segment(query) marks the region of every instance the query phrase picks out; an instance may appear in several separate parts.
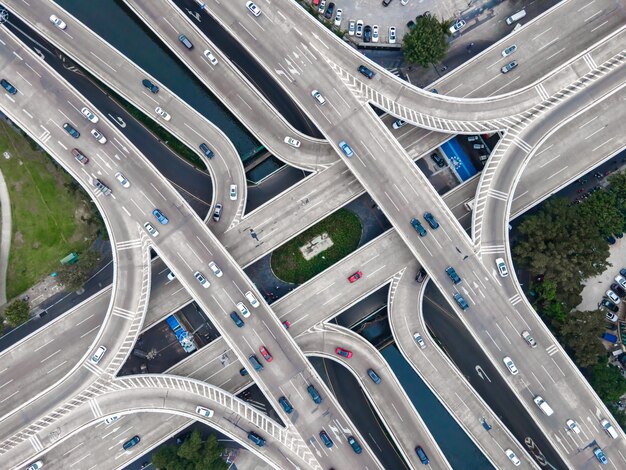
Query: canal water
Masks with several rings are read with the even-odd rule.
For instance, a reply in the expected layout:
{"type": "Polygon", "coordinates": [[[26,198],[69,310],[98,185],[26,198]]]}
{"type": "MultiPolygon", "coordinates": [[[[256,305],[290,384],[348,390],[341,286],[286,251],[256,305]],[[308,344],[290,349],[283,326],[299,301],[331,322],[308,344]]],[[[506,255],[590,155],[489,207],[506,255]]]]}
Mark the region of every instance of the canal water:
{"type": "Polygon", "coordinates": [[[250,158],[261,145],[220,102],[195,77],[190,71],[174,58],[166,47],[146,29],[141,22],[114,0],[87,1],[83,0],[56,0],[57,3],[89,27],[97,34],[139,66],[155,77],[161,83],[170,89],[224,132],[234,145],[242,159],[250,158]]]}

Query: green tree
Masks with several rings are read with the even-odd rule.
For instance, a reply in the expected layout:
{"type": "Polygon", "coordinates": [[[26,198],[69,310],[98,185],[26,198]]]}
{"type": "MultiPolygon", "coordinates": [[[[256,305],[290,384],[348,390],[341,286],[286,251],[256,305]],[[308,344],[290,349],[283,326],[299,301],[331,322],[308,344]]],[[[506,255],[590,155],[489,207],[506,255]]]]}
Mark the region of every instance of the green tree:
{"type": "Polygon", "coordinates": [[[605,359],[585,371],[591,385],[605,403],[610,404],[616,403],[626,391],[626,381],[622,375],[618,367],[611,365],[610,366],[605,359]]]}
{"type": "Polygon", "coordinates": [[[599,339],[605,329],[605,315],[599,311],[587,311],[583,312],[573,311],[566,315],[564,321],[559,327],[559,333],[564,343],[566,349],[570,350],[574,357],[576,363],[579,367],[584,368],[596,366],[599,360],[606,352],[599,339]]]}
{"type": "Polygon", "coordinates": [[[416,18],[416,24],[404,36],[402,42],[402,47],[404,55],[404,59],[409,63],[414,63],[426,67],[439,62],[445,57],[448,47],[447,35],[449,34],[448,28],[450,23],[446,21],[440,21],[436,18],[429,15],[423,15],[416,18]]]}
{"type": "Polygon", "coordinates": [[[29,304],[25,300],[17,299],[8,304],[6,308],[4,313],[7,320],[12,326],[16,326],[21,324],[27,321],[29,316],[29,304]]]}
{"type": "Polygon", "coordinates": [[[56,281],[66,289],[72,291],[79,290],[89,277],[98,266],[100,261],[100,257],[99,254],[93,251],[88,251],[80,256],[78,262],[72,265],[62,265],[57,271],[56,281]]]}
{"type": "Polygon", "coordinates": [[[210,435],[206,442],[203,442],[200,434],[198,430],[194,430],[188,439],[179,446],[173,445],[166,445],[159,448],[152,456],[152,464],[157,468],[163,470],[227,470],[229,466],[222,458],[223,448],[218,442],[215,435],[210,435]]]}

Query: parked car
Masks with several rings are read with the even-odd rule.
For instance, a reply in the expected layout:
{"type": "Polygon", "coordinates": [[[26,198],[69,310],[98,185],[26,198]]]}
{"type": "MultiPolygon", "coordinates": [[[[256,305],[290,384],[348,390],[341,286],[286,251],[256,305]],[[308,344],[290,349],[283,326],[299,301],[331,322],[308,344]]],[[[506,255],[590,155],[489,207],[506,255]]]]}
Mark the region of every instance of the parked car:
{"type": "Polygon", "coordinates": [[[443,168],[445,165],[446,167],[445,160],[437,153],[432,153],[431,156],[431,158],[435,163],[438,167],[443,168]]]}
{"type": "Polygon", "coordinates": [[[374,25],[372,28],[372,42],[376,43],[379,42],[379,29],[378,25],[374,25]]]}
{"type": "Polygon", "coordinates": [[[372,36],[372,28],[370,25],[366,25],[363,30],[363,38],[364,42],[371,42],[372,36]]]}
{"type": "Polygon", "coordinates": [[[342,9],[337,9],[335,16],[334,25],[334,26],[339,27],[342,21],[342,9]]]}
{"type": "Polygon", "coordinates": [[[599,306],[607,308],[609,310],[614,313],[617,313],[619,309],[615,304],[608,299],[604,298],[601,302],[599,306]]]}
{"type": "Polygon", "coordinates": [[[331,19],[332,16],[334,12],[335,4],[331,2],[328,6],[324,14],[324,17],[327,19],[331,19]]]}
{"type": "Polygon", "coordinates": [[[614,323],[616,323],[619,319],[618,315],[612,312],[606,312],[606,319],[611,322],[614,323]]]}
{"type": "Polygon", "coordinates": [[[606,295],[615,305],[619,305],[621,303],[621,299],[620,298],[616,293],[609,289],[609,290],[606,291],[606,295]]]}
{"type": "Polygon", "coordinates": [[[464,20],[460,20],[456,22],[449,28],[449,30],[451,34],[454,34],[462,29],[466,24],[466,23],[464,20]]]}
{"type": "Polygon", "coordinates": [[[348,33],[350,36],[354,36],[355,34],[356,28],[356,24],[355,20],[350,20],[349,22],[348,33]]]}
{"type": "Polygon", "coordinates": [[[616,283],[612,283],[610,287],[610,289],[622,298],[626,297],[626,290],[623,289],[620,285],[616,283]]]}
{"type": "Polygon", "coordinates": [[[396,29],[394,26],[390,26],[388,31],[388,39],[390,44],[395,44],[396,42],[396,29]]]}
{"type": "Polygon", "coordinates": [[[624,289],[626,290],[626,278],[625,278],[620,275],[616,276],[615,276],[614,280],[624,289]]]}
{"type": "Polygon", "coordinates": [[[355,31],[356,37],[362,37],[363,31],[363,24],[364,24],[362,20],[358,20],[356,24],[356,33],[355,31]]]}

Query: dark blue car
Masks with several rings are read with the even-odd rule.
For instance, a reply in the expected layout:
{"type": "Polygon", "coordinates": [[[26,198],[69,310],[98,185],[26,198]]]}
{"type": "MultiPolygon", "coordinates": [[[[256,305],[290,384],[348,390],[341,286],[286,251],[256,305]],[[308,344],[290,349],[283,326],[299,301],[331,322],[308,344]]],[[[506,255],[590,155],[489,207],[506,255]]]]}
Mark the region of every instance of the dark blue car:
{"type": "Polygon", "coordinates": [[[422,225],[416,218],[412,218],[410,222],[414,229],[418,232],[421,237],[426,236],[427,232],[426,231],[422,225]]]}
{"type": "Polygon", "coordinates": [[[278,401],[283,408],[286,413],[290,414],[293,410],[293,408],[287,398],[283,396],[284,397],[280,397],[278,401]]]}
{"type": "Polygon", "coordinates": [[[1,78],[0,83],[5,90],[9,93],[13,95],[17,93],[17,89],[10,83],[6,80],[1,78]]]}

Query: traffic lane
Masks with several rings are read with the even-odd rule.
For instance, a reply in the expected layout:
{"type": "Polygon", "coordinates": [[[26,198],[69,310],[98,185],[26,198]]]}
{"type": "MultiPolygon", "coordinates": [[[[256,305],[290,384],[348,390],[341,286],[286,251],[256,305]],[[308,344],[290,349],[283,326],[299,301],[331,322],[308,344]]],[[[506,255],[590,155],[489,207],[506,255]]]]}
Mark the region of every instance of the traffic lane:
{"type": "Polygon", "coordinates": [[[405,457],[414,467],[421,463],[414,449],[419,442],[428,454],[432,465],[438,468],[449,467],[448,463],[411,402],[385,361],[373,345],[357,334],[347,329],[327,324],[322,331],[317,330],[313,333],[306,333],[297,337],[298,343],[307,355],[325,356],[342,364],[358,378],[362,388],[390,433],[401,448],[405,457]],[[369,375],[369,370],[375,371],[380,378],[380,383],[376,384],[369,375]],[[337,348],[341,348],[344,354],[350,354],[350,358],[342,356],[337,352],[337,348]],[[410,435],[406,433],[407,427],[413,431],[410,435]]]}
{"type": "Polygon", "coordinates": [[[434,85],[441,94],[459,97],[482,97],[517,89],[531,84],[545,75],[554,65],[555,61],[563,62],[577,55],[579,51],[585,50],[623,24],[626,19],[621,11],[617,14],[616,10],[621,10],[618,0],[610,0],[584,4],[584,11],[571,7],[559,8],[557,15],[573,16],[574,24],[561,19],[559,28],[555,28],[550,22],[545,22],[541,25],[529,26],[508,34],[495,45],[477,56],[466,62],[452,73],[448,73],[434,85]],[[491,78],[480,84],[472,83],[470,71],[473,67],[490,71],[491,78]],[[518,71],[523,68],[524,72],[515,74],[512,79],[509,74],[502,74],[499,68],[515,59],[519,64],[518,71]],[[505,57],[501,53],[512,45],[516,45],[518,50],[505,57]],[[584,28],[585,34],[579,34],[580,28],[584,28]],[[582,19],[584,26],[576,25],[582,19]],[[580,16],[584,12],[584,19],[580,16]]]}
{"type": "Polygon", "coordinates": [[[172,3],[177,5],[183,13],[190,16],[197,28],[201,30],[238,69],[293,127],[308,136],[323,139],[322,135],[317,128],[299,108],[296,104],[279,86],[275,86],[274,80],[262,65],[237,41],[231,35],[222,25],[200,9],[197,2],[190,0],[176,0],[172,3]],[[189,11],[199,13],[201,18],[200,22],[189,11]]]}
{"type": "MultiPolygon", "coordinates": [[[[218,247],[214,247],[216,252],[213,259],[224,269],[224,278],[213,278],[213,285],[199,296],[197,280],[191,280],[191,271],[200,265],[198,253],[205,253],[203,249],[210,251],[199,236],[196,241],[190,238],[171,236],[167,240],[167,245],[161,244],[158,249],[170,252],[176,252],[176,248],[188,244],[187,257],[193,255],[194,260],[190,263],[177,251],[178,256],[190,271],[174,265],[180,282],[192,293],[196,290],[194,297],[199,305],[207,312],[213,313],[212,321],[240,357],[247,357],[258,352],[258,348],[263,345],[276,355],[271,365],[267,363],[264,369],[258,372],[250,367],[249,373],[264,392],[274,398],[273,404],[278,407],[276,402],[281,395],[278,385],[291,386],[297,394],[294,406],[313,413],[306,421],[298,421],[297,430],[304,436],[316,436],[324,423],[328,423],[331,416],[348,425],[349,421],[327,394],[294,341],[288,337],[283,325],[276,320],[257,293],[260,304],[245,321],[248,325],[240,329],[235,326],[228,313],[238,308],[232,306],[239,300],[243,301],[243,291],[249,289],[244,273],[235,266],[230,266],[229,255],[218,247]],[[328,397],[318,406],[313,403],[306,390],[309,383],[313,383],[322,396],[328,397]],[[322,413],[315,413],[319,409],[326,410],[322,413]],[[205,300],[209,294],[211,300],[205,300]],[[305,359],[297,361],[301,357],[305,359]]],[[[378,466],[372,455],[365,452],[357,458],[351,450],[335,448],[333,455],[323,453],[323,460],[340,458],[334,452],[339,452],[342,459],[356,463],[369,461],[368,465],[378,466]]],[[[308,441],[312,451],[316,449],[315,440],[308,441]]],[[[188,229],[191,229],[191,221],[187,221],[188,229]]],[[[207,228],[202,226],[203,232],[207,228]]]]}
{"type": "Polygon", "coordinates": [[[423,314],[428,327],[435,337],[442,342],[445,350],[470,383],[529,453],[533,454],[532,449],[525,442],[526,438],[531,438],[550,464],[565,470],[567,466],[539,428],[534,423],[534,417],[529,415],[509,386],[482,351],[462,323],[434,285],[429,283],[424,299],[423,314]]]}
{"type": "Polygon", "coordinates": [[[362,434],[365,438],[369,446],[377,456],[386,469],[405,469],[409,468],[382,426],[376,414],[362,390],[359,383],[345,367],[333,361],[319,357],[313,356],[309,359],[342,407],[349,415],[357,427],[362,430],[362,434]]]}

